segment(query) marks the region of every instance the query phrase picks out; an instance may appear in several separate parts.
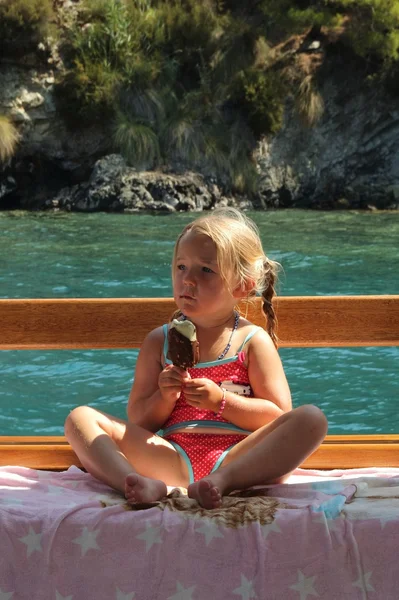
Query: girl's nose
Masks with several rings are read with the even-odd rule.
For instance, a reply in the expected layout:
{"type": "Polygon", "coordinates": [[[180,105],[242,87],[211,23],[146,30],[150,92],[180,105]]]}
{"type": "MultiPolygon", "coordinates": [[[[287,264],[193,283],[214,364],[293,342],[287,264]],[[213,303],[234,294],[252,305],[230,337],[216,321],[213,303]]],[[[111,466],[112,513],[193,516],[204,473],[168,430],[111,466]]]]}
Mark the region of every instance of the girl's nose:
{"type": "Polygon", "coordinates": [[[184,271],[184,275],[183,280],[186,285],[193,285],[195,282],[195,275],[193,269],[187,269],[184,271]]]}

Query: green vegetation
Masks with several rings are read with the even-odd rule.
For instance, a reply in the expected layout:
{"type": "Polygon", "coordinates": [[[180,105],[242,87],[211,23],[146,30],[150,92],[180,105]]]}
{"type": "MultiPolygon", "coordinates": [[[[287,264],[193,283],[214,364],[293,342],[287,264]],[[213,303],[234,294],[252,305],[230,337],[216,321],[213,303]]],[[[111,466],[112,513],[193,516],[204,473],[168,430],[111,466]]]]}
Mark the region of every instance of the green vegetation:
{"type": "MultiPolygon", "coordinates": [[[[68,42],[69,70],[57,86],[58,103],[63,113],[73,126],[78,122],[105,122],[112,128],[114,145],[133,165],[155,167],[173,161],[178,164],[195,166],[215,175],[240,190],[254,188],[256,173],[250,154],[255,146],[255,137],[250,125],[259,111],[236,66],[252,67],[253,60],[252,51],[257,38],[246,25],[247,49],[242,51],[243,33],[239,35],[237,22],[232,16],[215,9],[211,3],[199,3],[194,0],[165,2],[105,0],[100,2],[84,1],[78,21],[68,42]],[[245,110],[249,103],[253,109],[253,117],[245,118],[245,110]],[[231,70],[231,60],[237,63],[231,70]]],[[[269,76],[264,75],[260,82],[263,106],[270,97],[274,103],[268,105],[268,116],[257,129],[262,133],[275,130],[283,111],[284,93],[278,101],[273,97],[269,76]]]]}
{"type": "Polygon", "coordinates": [[[48,34],[50,21],[54,15],[51,0],[1,0],[0,5],[0,50],[3,55],[20,55],[35,49],[38,43],[48,34]]]}
{"type": "MultiPolygon", "coordinates": [[[[303,123],[313,126],[323,115],[323,101],[319,92],[317,66],[301,65],[295,52],[290,49],[304,39],[325,38],[327,51],[336,45],[362,63],[364,76],[369,85],[385,85],[393,93],[399,94],[399,0],[246,0],[140,0],[81,0],[73,26],[58,31],[67,70],[57,81],[56,94],[60,110],[73,128],[96,123],[108,128],[115,149],[122,152],[131,164],[155,168],[170,163],[199,168],[240,190],[251,190],[256,184],[256,174],[252,158],[256,142],[262,135],[276,133],[281,126],[286,98],[291,94],[303,123]]],[[[8,48],[22,36],[26,43],[19,46],[26,49],[44,35],[54,14],[50,0],[3,0],[0,4],[0,37],[8,48]]]]}
{"type": "Polygon", "coordinates": [[[0,163],[4,162],[13,156],[20,136],[16,128],[13,124],[9,119],[9,118],[3,115],[0,115],[0,163]]]}
{"type": "Polygon", "coordinates": [[[383,63],[385,67],[399,60],[399,0],[341,0],[340,4],[345,11],[349,19],[346,35],[355,52],[360,56],[369,60],[375,60],[383,63]]]}

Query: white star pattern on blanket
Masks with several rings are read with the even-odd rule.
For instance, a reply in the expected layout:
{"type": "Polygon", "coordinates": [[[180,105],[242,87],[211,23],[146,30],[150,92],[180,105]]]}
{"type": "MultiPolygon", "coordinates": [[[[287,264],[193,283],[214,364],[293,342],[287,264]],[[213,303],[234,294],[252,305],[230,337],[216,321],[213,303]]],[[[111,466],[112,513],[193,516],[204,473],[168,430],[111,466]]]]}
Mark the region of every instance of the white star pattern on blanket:
{"type": "Polygon", "coordinates": [[[150,524],[146,522],[146,530],[142,533],[136,536],[136,538],[146,541],[146,553],[150,550],[154,544],[162,544],[162,539],[160,535],[162,527],[154,527],[150,524]]]}
{"type": "Polygon", "coordinates": [[[300,595],[300,600],[307,600],[308,595],[312,595],[318,597],[320,596],[315,590],[313,586],[316,576],[309,577],[305,577],[301,570],[298,570],[298,581],[296,584],[289,586],[291,590],[292,589],[297,591],[300,595]]]}
{"type": "Polygon", "coordinates": [[[372,575],[372,571],[366,573],[362,573],[357,581],[353,583],[354,588],[355,587],[359,587],[364,593],[370,591],[374,592],[375,590],[371,584],[370,584],[369,580],[372,575]]]}
{"type": "Polygon", "coordinates": [[[195,531],[204,535],[205,539],[206,546],[208,546],[211,541],[215,538],[223,538],[224,536],[219,529],[219,527],[212,521],[205,519],[204,518],[200,525],[195,531]]]}
{"type": "Polygon", "coordinates": [[[72,595],[66,596],[61,595],[57,590],[56,593],[56,599],[54,600],[73,600],[73,596],[72,595]]]}
{"type": "Polygon", "coordinates": [[[99,530],[94,530],[90,531],[87,527],[84,527],[80,536],[72,541],[81,546],[82,554],[83,556],[87,553],[89,549],[94,549],[99,550],[100,548],[97,543],[96,538],[99,533],[99,530]]]}
{"type": "Polygon", "coordinates": [[[124,594],[119,588],[117,588],[116,592],[116,600],[133,600],[134,597],[135,599],[135,592],[128,593],[124,594]]]}
{"type": "Polygon", "coordinates": [[[274,532],[275,533],[282,533],[280,528],[277,522],[276,517],[271,524],[267,524],[262,526],[261,531],[262,536],[265,541],[268,537],[270,533],[274,532]]]}
{"type": "Polygon", "coordinates": [[[396,598],[399,576],[394,569],[387,578],[386,565],[391,563],[399,543],[399,469],[369,469],[365,477],[361,469],[355,478],[352,472],[299,473],[290,484],[270,486],[261,499],[251,494],[248,504],[240,498],[222,509],[220,514],[197,510],[192,501],[182,497],[141,507],[128,507],[123,497],[88,474],[74,468],[62,473],[46,473],[43,477],[34,470],[21,467],[5,467],[0,470],[0,538],[5,543],[0,558],[0,600],[92,600],[234,600],[264,600],[273,592],[275,598],[291,600],[320,600],[324,598],[363,597],[396,598]],[[315,487],[307,484],[308,477],[318,478],[315,487]],[[343,495],[346,499],[341,511],[335,509],[342,500],[343,495]],[[271,507],[264,499],[266,495],[272,499],[271,507]],[[339,495],[338,501],[331,500],[332,495],[339,495]]]}
{"type": "Polygon", "coordinates": [[[177,590],[177,593],[172,596],[169,596],[167,600],[193,600],[192,595],[196,586],[193,586],[189,588],[184,588],[182,584],[178,581],[176,586],[177,590]]]}
{"type": "Polygon", "coordinates": [[[43,550],[41,543],[42,533],[36,533],[30,525],[29,527],[29,533],[25,536],[18,539],[25,544],[26,544],[27,548],[27,552],[28,558],[34,551],[38,551],[42,552],[43,550]]]}
{"type": "Polygon", "coordinates": [[[251,598],[255,598],[257,597],[253,589],[253,582],[249,580],[242,574],[241,575],[241,586],[232,591],[234,594],[241,595],[242,600],[250,600],[251,598]]]}

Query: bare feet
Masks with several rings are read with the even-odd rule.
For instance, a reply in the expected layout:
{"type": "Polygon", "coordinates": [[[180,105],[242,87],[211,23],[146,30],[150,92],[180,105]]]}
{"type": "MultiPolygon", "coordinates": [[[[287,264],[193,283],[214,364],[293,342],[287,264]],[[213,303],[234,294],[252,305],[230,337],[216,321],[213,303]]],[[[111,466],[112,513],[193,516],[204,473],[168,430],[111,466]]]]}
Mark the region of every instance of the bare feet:
{"type": "Polygon", "coordinates": [[[194,499],[196,499],[201,506],[206,509],[212,509],[219,508],[222,504],[222,494],[218,485],[212,481],[211,475],[209,477],[200,480],[189,485],[188,490],[188,496],[194,499]]]}
{"type": "Polygon", "coordinates": [[[140,475],[136,473],[130,473],[125,480],[125,497],[130,504],[146,502],[154,502],[161,499],[167,495],[167,489],[166,484],[162,481],[149,478],[140,475]]]}

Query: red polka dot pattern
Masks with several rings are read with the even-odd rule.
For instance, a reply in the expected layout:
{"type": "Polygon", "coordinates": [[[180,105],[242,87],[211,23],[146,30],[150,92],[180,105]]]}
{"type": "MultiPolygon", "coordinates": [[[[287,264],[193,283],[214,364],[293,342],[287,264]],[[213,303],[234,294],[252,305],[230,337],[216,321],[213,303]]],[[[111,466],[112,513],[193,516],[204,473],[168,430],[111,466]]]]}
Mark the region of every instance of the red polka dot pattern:
{"type": "MultiPolygon", "coordinates": [[[[243,357],[241,352],[235,361],[223,362],[214,366],[204,367],[199,366],[188,369],[191,378],[207,378],[215,382],[219,385],[223,382],[230,381],[228,382],[239,383],[245,385],[249,385],[248,371],[243,362],[243,357]]],[[[202,420],[228,423],[228,421],[222,417],[217,417],[213,411],[204,409],[198,409],[187,404],[184,397],[183,391],[171,415],[162,428],[166,428],[184,421],[200,421],[202,420]]],[[[251,391],[250,396],[253,395],[251,391]]]]}
{"type": "MultiPolygon", "coordinates": [[[[223,433],[219,434],[209,433],[177,433],[165,434],[165,439],[175,442],[185,451],[191,463],[195,481],[207,476],[212,470],[216,462],[226,449],[245,438],[246,434],[231,434],[223,433]]],[[[228,362],[220,361],[220,364],[214,364],[210,366],[198,366],[188,369],[191,378],[207,378],[218,384],[229,382],[249,386],[248,370],[244,364],[245,354],[241,351],[235,359],[228,362]]],[[[223,423],[229,423],[229,421],[209,410],[195,408],[186,403],[183,391],[171,415],[165,424],[164,428],[187,421],[213,421],[223,423]]],[[[250,396],[252,396],[252,390],[250,390],[250,396]]]]}
{"type": "Polygon", "coordinates": [[[226,434],[177,433],[168,435],[165,439],[176,443],[181,446],[188,456],[193,470],[194,482],[206,476],[211,472],[217,461],[226,449],[244,439],[247,436],[240,434],[226,434]]]}

